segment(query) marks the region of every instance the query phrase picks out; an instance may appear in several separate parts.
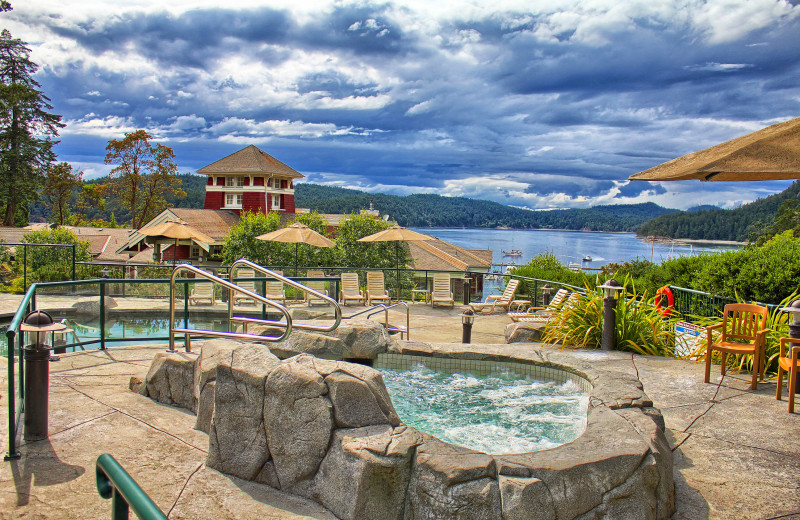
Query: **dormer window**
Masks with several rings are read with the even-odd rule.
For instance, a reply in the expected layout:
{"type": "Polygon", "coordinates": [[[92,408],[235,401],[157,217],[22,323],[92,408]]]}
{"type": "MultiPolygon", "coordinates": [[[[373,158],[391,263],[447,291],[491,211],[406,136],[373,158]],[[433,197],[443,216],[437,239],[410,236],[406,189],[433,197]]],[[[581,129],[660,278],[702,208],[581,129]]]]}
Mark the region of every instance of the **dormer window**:
{"type": "Polygon", "coordinates": [[[242,187],[243,185],[243,177],[239,176],[230,176],[226,178],[226,186],[231,187],[242,187]]]}

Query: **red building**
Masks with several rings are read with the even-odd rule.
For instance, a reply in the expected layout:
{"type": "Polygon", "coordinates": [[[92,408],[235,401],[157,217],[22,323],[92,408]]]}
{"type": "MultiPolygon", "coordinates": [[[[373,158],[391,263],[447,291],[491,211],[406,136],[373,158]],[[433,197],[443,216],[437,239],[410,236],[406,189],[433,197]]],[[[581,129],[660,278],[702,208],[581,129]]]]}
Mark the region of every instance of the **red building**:
{"type": "Polygon", "coordinates": [[[294,180],[305,176],[253,145],[243,149],[198,170],[199,174],[208,175],[204,208],[218,210],[230,210],[238,214],[243,210],[265,213],[271,211],[295,214],[294,187],[294,180]]]}

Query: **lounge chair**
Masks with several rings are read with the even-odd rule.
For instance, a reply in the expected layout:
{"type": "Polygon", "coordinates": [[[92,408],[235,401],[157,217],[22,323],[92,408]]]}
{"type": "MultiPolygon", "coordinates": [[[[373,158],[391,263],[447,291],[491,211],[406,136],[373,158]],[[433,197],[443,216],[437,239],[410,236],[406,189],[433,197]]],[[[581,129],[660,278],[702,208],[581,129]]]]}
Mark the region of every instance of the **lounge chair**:
{"type": "MultiPolygon", "coordinates": [[[[327,294],[324,281],[308,281],[304,283],[307,287],[323,294],[327,294]]],[[[313,295],[306,291],[305,296],[306,305],[311,306],[315,304],[327,305],[329,302],[313,295]]],[[[309,277],[325,277],[324,271],[308,270],[306,276],[309,277]]]]}
{"type": "Polygon", "coordinates": [[[195,304],[201,300],[208,300],[211,305],[215,304],[214,293],[214,283],[209,281],[200,282],[194,283],[189,299],[190,304],[195,304]]]}
{"type": "MultiPolygon", "coordinates": [[[[235,305],[241,302],[246,302],[249,304],[255,305],[257,301],[243,294],[244,293],[235,292],[233,296],[233,303],[235,305]]],[[[238,279],[247,278],[252,279],[255,275],[252,269],[243,268],[236,271],[236,278],[238,279]]],[[[239,287],[255,292],[255,280],[239,280],[241,281],[235,282],[239,287]]]]}
{"type": "Polygon", "coordinates": [[[532,306],[523,312],[509,312],[508,315],[513,321],[518,321],[519,318],[526,317],[551,315],[556,312],[561,305],[565,302],[569,293],[566,289],[560,289],[553,297],[549,304],[545,307],[538,307],[532,306]]]}
{"type": "Polygon", "coordinates": [[[391,303],[391,299],[385,288],[384,275],[383,271],[372,271],[367,273],[367,287],[366,296],[368,305],[372,305],[374,300],[388,303],[391,303]]]}
{"type": "Polygon", "coordinates": [[[569,309],[575,305],[582,296],[582,294],[578,292],[572,292],[563,304],[557,311],[552,313],[532,314],[525,316],[517,316],[513,321],[524,323],[548,323],[556,318],[558,311],[569,309]]]}
{"type": "MultiPolygon", "coordinates": [[[[279,280],[275,280],[271,281],[266,281],[266,292],[265,297],[271,300],[276,301],[281,301],[283,305],[286,305],[286,296],[283,282],[279,280]]],[[[282,275],[284,273],[281,271],[274,271],[277,273],[282,275]]]]}
{"type": "Polygon", "coordinates": [[[436,273],[433,277],[433,291],[431,297],[431,305],[434,306],[438,304],[443,305],[449,305],[454,308],[455,301],[451,289],[451,276],[447,273],[436,273]]]}
{"type": "Polygon", "coordinates": [[[507,310],[513,300],[519,285],[519,280],[513,279],[508,282],[502,295],[489,295],[484,302],[469,304],[473,311],[490,314],[496,311],[507,310]]]}
{"type": "Polygon", "coordinates": [[[347,301],[355,301],[363,305],[365,301],[365,297],[359,286],[359,278],[357,273],[341,273],[341,286],[339,298],[342,305],[347,305],[347,301]]]}
{"type": "Polygon", "coordinates": [[[766,326],[768,309],[757,305],[747,304],[729,304],[724,306],[722,323],[706,327],[707,339],[704,382],[709,383],[710,379],[710,371],[713,352],[718,351],[722,355],[721,373],[724,377],[726,370],[726,360],[727,354],[742,355],[753,355],[753,363],[751,389],[756,390],[759,377],[763,380],[765,365],[765,356],[766,334],[769,330],[766,326]],[[713,331],[718,329],[722,332],[719,341],[714,342],[712,336],[713,331]]]}

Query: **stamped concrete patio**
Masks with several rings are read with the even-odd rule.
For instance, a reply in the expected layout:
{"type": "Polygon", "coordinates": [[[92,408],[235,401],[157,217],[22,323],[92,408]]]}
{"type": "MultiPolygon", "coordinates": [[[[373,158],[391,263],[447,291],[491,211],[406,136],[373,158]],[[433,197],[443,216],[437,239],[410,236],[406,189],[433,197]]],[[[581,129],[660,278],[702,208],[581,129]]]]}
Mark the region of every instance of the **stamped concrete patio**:
{"type": "MultiPolygon", "coordinates": [[[[61,361],[51,364],[49,439],[21,444],[22,459],[3,463],[0,469],[0,518],[110,518],[110,503],[97,495],[94,480],[94,462],[100,453],[110,453],[123,465],[170,518],[335,518],[331,513],[312,502],[260,485],[230,477],[204,467],[208,448],[207,434],[194,430],[194,416],[176,408],[161,405],[128,390],[130,375],[144,375],[154,354],[164,347],[125,347],[63,355],[61,361]]],[[[639,377],[654,405],[662,410],[675,456],[676,519],[749,519],[800,518],[800,414],[787,414],[785,401],[774,400],[775,381],[760,383],[758,391],[748,391],[748,374],[731,374],[708,385],[702,382],[702,365],[685,361],[627,354],[584,351],[588,363],[639,377]]],[[[503,329],[509,321],[504,315],[481,316],[476,320],[472,345],[461,344],[460,308],[454,310],[413,305],[411,323],[411,340],[431,343],[431,349],[456,352],[472,357],[499,354],[528,359],[535,357],[534,344],[503,344],[503,329]]],[[[0,450],[7,453],[7,372],[4,359],[0,363],[0,450]]]]}

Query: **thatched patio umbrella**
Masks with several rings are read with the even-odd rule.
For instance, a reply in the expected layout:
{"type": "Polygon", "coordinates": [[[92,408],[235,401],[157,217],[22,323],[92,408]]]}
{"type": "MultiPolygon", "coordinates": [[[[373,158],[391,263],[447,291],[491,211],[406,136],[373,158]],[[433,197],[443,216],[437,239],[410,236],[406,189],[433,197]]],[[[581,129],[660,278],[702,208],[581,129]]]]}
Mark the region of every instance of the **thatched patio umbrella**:
{"type": "Polygon", "coordinates": [[[154,242],[158,243],[165,240],[174,239],[175,250],[173,256],[173,263],[176,263],[177,248],[179,240],[189,240],[195,242],[202,242],[208,244],[212,243],[214,239],[203,233],[193,228],[184,222],[179,220],[171,220],[166,222],[137,230],[139,234],[160,239],[154,242]]]}
{"type": "Polygon", "coordinates": [[[416,241],[423,241],[432,240],[435,238],[428,235],[419,233],[398,225],[394,225],[387,229],[362,238],[357,241],[362,242],[370,242],[395,241],[397,270],[396,268],[397,288],[397,299],[400,300],[399,261],[399,242],[416,241]]]}
{"type": "Polygon", "coordinates": [[[297,276],[298,262],[298,245],[301,243],[318,247],[333,247],[335,243],[302,223],[296,222],[284,228],[255,237],[259,240],[271,241],[295,244],[295,276],[297,276]]]}
{"type": "Polygon", "coordinates": [[[673,160],[630,176],[629,180],[664,181],[698,179],[702,181],[745,181],[784,180],[800,178],[800,117],[785,122],[775,124],[752,133],[673,160]]]}

